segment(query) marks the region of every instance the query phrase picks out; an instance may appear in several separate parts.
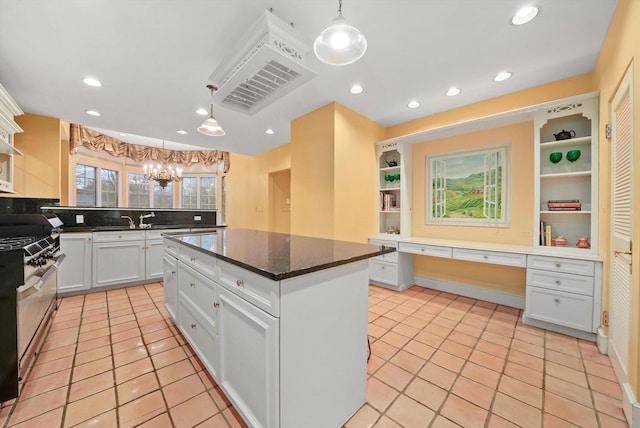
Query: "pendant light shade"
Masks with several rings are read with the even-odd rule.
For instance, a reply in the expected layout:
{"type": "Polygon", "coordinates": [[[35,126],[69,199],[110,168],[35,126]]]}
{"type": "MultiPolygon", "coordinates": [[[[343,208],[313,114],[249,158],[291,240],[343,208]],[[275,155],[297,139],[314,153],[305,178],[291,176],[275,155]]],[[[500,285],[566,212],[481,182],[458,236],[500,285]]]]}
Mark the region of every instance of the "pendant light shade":
{"type": "MultiPolygon", "coordinates": [[[[210,107],[210,114],[208,118],[197,128],[198,132],[205,135],[212,136],[224,136],[225,132],[222,127],[219,123],[215,118],[213,114],[213,102],[211,102],[210,107]]],[[[207,85],[211,92],[212,97],[213,95],[213,91],[217,89],[214,85],[207,85]]]]}
{"type": "Polygon", "coordinates": [[[338,14],[334,19],[331,25],[321,32],[314,42],[314,52],[318,59],[330,65],[347,65],[356,61],[362,57],[366,51],[367,47],[367,41],[363,34],[349,23],[343,16],[341,10],[343,0],[339,0],[339,5],[338,14]]]}

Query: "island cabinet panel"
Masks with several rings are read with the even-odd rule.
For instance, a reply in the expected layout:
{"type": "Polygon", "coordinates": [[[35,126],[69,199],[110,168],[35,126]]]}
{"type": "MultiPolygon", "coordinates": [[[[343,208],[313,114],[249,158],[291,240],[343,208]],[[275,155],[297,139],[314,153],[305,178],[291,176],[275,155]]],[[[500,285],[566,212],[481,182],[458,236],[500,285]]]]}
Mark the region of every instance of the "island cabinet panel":
{"type": "Polygon", "coordinates": [[[163,281],[164,305],[169,314],[174,320],[178,318],[178,278],[177,274],[178,270],[178,264],[177,259],[173,257],[168,253],[163,253],[163,270],[164,268],[163,281]]]}
{"type": "Polygon", "coordinates": [[[279,282],[271,280],[222,260],[217,260],[219,283],[230,291],[240,296],[273,316],[279,316],[279,282]]]}
{"type": "Polygon", "coordinates": [[[220,333],[220,371],[217,380],[229,398],[244,417],[250,427],[279,427],[279,323],[278,319],[272,316],[224,288],[219,287],[220,303],[219,317],[220,333]]]}
{"type": "Polygon", "coordinates": [[[201,272],[214,280],[216,277],[216,259],[212,256],[192,248],[184,246],[179,246],[178,251],[178,259],[194,269],[201,272]]]}
{"type": "Polygon", "coordinates": [[[187,297],[182,293],[180,293],[179,302],[180,307],[177,321],[178,327],[185,337],[189,344],[213,377],[217,379],[219,375],[219,369],[220,355],[218,335],[215,332],[210,324],[202,316],[201,312],[196,309],[194,302],[187,297]]]}

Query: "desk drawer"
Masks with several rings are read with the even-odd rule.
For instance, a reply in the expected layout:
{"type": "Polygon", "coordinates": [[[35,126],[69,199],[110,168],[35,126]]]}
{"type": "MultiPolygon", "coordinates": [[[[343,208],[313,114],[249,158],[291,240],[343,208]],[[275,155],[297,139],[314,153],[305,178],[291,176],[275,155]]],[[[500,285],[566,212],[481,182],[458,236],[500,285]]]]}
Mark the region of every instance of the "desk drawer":
{"type": "Polygon", "coordinates": [[[527,286],[526,297],[526,315],[531,318],[584,331],[593,332],[593,298],[588,296],[552,290],[544,288],[534,287],[527,286]]]}
{"type": "Polygon", "coordinates": [[[218,267],[219,283],[227,289],[275,317],[279,317],[279,298],[280,284],[278,281],[274,281],[222,260],[218,260],[218,267]]]}
{"type": "Polygon", "coordinates": [[[567,274],[549,271],[534,269],[527,269],[527,286],[533,286],[546,288],[561,291],[576,293],[591,296],[593,296],[594,282],[594,278],[589,276],[567,274]]]}
{"type": "Polygon", "coordinates": [[[450,247],[446,247],[430,245],[415,243],[409,243],[401,242],[399,247],[401,252],[411,253],[421,255],[445,258],[452,258],[452,250],[450,247]]]}
{"type": "Polygon", "coordinates": [[[453,248],[453,258],[456,259],[485,263],[511,266],[524,268],[527,267],[527,257],[525,254],[504,252],[489,251],[483,250],[467,249],[453,248]]]}
{"type": "Polygon", "coordinates": [[[590,276],[594,276],[595,266],[595,261],[563,258],[543,256],[533,255],[529,255],[527,259],[527,267],[557,272],[567,273],[590,276]]]}
{"type": "Polygon", "coordinates": [[[200,273],[191,268],[182,262],[179,262],[179,267],[178,276],[180,297],[186,296],[193,304],[197,309],[201,317],[209,323],[214,332],[217,332],[217,313],[219,304],[216,287],[215,283],[205,277],[200,273]]]}
{"type": "Polygon", "coordinates": [[[391,262],[398,262],[398,242],[394,241],[390,241],[374,239],[370,239],[368,244],[379,246],[383,246],[395,248],[396,252],[384,254],[376,257],[373,259],[386,261],[391,262]]]}
{"type": "Polygon", "coordinates": [[[381,282],[396,286],[400,284],[398,284],[398,266],[396,263],[392,263],[384,261],[373,259],[369,259],[369,276],[370,280],[381,282]]]}

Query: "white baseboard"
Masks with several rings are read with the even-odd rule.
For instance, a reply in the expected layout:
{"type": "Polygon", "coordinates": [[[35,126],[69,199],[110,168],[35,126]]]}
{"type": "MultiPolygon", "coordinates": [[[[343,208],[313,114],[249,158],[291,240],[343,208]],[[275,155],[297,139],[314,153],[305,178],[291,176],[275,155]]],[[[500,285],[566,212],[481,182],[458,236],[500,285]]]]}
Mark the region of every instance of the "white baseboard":
{"type": "Polygon", "coordinates": [[[630,428],[640,428],[640,405],[637,401],[630,384],[625,381],[622,385],[623,394],[622,405],[625,416],[629,424],[630,428]]]}
{"type": "Polygon", "coordinates": [[[467,297],[486,301],[503,305],[520,309],[525,309],[525,296],[477,287],[464,284],[455,283],[416,275],[413,282],[417,285],[437,290],[456,294],[467,297]]]}
{"type": "Polygon", "coordinates": [[[398,286],[393,285],[382,282],[369,279],[369,283],[375,285],[397,291],[401,292],[406,290],[411,287],[411,285],[406,283],[405,284],[401,284],[398,286]]]}
{"type": "Polygon", "coordinates": [[[603,329],[601,328],[603,327],[598,327],[597,332],[597,336],[596,341],[598,349],[601,354],[608,355],[608,335],[605,334],[603,329]]]}

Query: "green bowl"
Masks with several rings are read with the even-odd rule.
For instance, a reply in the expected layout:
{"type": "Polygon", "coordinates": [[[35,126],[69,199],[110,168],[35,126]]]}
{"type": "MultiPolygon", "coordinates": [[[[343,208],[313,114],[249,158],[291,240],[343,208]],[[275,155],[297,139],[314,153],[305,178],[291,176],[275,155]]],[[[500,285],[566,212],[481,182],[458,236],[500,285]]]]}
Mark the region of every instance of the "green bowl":
{"type": "Polygon", "coordinates": [[[554,152],[550,154],[549,157],[550,162],[555,164],[561,161],[563,156],[561,152],[554,152]]]}
{"type": "Polygon", "coordinates": [[[568,161],[573,162],[574,162],[579,159],[581,155],[581,151],[579,150],[571,150],[567,152],[566,157],[568,161]]]}

